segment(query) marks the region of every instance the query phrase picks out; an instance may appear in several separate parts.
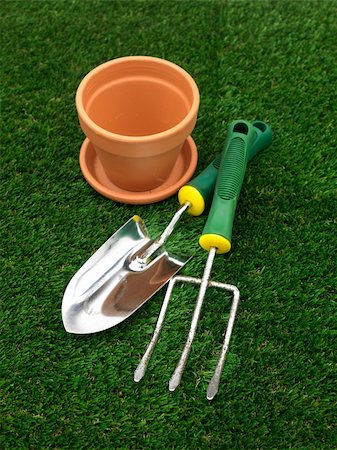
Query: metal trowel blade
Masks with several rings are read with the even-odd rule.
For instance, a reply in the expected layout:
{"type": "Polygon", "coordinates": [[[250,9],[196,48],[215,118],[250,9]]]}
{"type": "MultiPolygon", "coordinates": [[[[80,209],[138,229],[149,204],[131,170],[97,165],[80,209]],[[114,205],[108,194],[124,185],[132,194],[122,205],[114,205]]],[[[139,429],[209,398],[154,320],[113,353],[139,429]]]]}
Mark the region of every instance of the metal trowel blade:
{"type": "Polygon", "coordinates": [[[161,247],[146,264],[137,262],[138,258],[154,241],[150,239],[149,235],[144,223],[139,216],[134,216],[103,244],[80,269],[70,281],[65,291],[62,304],[62,319],[66,331],[77,334],[89,334],[105,330],[118,324],[135,312],[183,267],[189,259],[177,257],[170,254],[161,247]]]}

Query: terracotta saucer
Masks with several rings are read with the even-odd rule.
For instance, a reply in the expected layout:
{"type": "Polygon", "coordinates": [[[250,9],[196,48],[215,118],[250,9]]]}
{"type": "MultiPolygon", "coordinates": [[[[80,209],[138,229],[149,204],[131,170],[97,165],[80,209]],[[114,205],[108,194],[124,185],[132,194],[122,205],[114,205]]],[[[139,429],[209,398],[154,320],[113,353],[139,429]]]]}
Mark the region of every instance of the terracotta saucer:
{"type": "Polygon", "coordinates": [[[175,165],[168,179],[160,186],[152,190],[141,192],[128,191],[120,188],[113,184],[106,175],[101,164],[96,155],[95,150],[89,139],[85,139],[81,147],[80,154],[80,166],[83,174],[87,182],[99,193],[108,198],[121,203],[136,204],[148,204],[157,202],[165,199],[176,193],[185,184],[190,180],[196,168],[198,156],[196,145],[190,135],[186,140],[178,157],[175,165]]]}

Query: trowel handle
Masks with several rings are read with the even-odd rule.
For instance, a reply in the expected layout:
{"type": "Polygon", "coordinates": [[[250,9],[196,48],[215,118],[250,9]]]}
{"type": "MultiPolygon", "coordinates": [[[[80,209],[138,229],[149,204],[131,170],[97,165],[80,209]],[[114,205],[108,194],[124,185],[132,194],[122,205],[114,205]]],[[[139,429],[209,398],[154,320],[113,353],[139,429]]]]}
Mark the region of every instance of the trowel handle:
{"type": "Polygon", "coordinates": [[[213,247],[217,247],[217,253],[227,253],[231,247],[231,239],[234,217],[237,203],[240,193],[249,157],[249,150],[253,144],[255,136],[254,128],[252,124],[246,121],[239,120],[233,122],[229,125],[225,145],[222,154],[212,204],[203,233],[199,240],[201,247],[208,251],[213,247]]]}
{"type": "MultiPolygon", "coordinates": [[[[210,206],[211,203],[219,168],[222,154],[219,154],[200,174],[179,190],[178,197],[179,203],[182,205],[188,202],[192,205],[188,208],[188,213],[195,216],[201,215],[207,206],[210,206]]],[[[268,124],[261,121],[254,121],[252,123],[255,133],[253,142],[249,149],[248,158],[249,161],[260,151],[266,148],[270,145],[272,138],[272,131],[268,124]]]]}
{"type": "Polygon", "coordinates": [[[249,149],[248,158],[248,162],[252,160],[256,154],[265,149],[269,147],[272,141],[272,130],[269,125],[262,121],[256,120],[252,122],[253,128],[254,126],[255,135],[253,143],[249,149]]]}

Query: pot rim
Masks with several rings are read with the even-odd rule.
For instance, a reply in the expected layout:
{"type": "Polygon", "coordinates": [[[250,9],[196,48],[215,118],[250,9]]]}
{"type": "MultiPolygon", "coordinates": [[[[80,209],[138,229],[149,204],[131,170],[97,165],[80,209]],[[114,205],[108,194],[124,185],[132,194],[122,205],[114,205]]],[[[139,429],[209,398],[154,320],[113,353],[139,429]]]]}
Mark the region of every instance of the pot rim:
{"type": "Polygon", "coordinates": [[[77,110],[80,118],[94,132],[107,139],[122,142],[126,142],[130,143],[135,142],[150,142],[164,138],[167,138],[168,135],[174,135],[186,127],[193,119],[197,114],[200,100],[200,96],[198,87],[191,75],[178,65],[164,59],[150,56],[126,56],[124,57],[116,58],[99,65],[89,72],[81,81],[77,89],[75,101],[77,110]],[[123,61],[155,61],[167,66],[179,72],[188,82],[192,90],[193,98],[191,108],[184,118],[176,125],[168,129],[161,132],[147,135],[135,136],[124,135],[108,131],[98,125],[90,118],[85,109],[82,101],[84,90],[89,80],[98,73],[105,70],[107,67],[123,61]]]}

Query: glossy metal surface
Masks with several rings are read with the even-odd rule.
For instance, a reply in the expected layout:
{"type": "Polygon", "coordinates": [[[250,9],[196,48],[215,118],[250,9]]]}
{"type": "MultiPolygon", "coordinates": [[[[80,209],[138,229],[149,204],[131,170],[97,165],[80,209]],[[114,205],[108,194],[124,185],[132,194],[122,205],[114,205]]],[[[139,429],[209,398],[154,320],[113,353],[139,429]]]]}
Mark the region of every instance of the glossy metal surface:
{"type": "Polygon", "coordinates": [[[144,261],[141,257],[155,241],[151,240],[144,223],[139,217],[135,216],[123,226],[101,246],[73,277],[69,283],[64,294],[62,306],[62,316],[65,329],[69,332],[79,334],[85,334],[97,332],[113,327],[127,318],[146,302],[157,291],[187,262],[188,258],[179,258],[172,255],[160,247],[144,261]]]}

